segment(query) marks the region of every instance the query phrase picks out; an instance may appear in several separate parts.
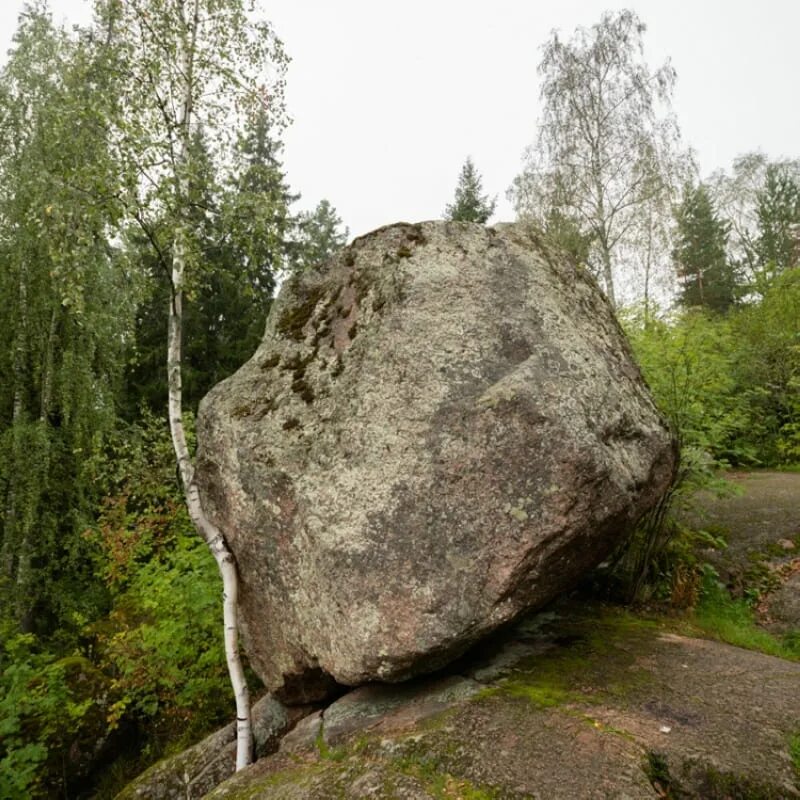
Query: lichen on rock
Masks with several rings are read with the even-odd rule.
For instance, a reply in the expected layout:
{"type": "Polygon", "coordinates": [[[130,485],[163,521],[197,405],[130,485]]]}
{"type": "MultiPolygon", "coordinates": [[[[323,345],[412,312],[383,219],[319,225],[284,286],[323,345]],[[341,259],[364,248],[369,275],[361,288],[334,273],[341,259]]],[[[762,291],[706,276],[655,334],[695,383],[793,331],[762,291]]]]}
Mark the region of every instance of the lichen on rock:
{"type": "Polygon", "coordinates": [[[608,303],[590,277],[541,245],[521,227],[426,223],[388,226],[358,239],[324,268],[289,280],[273,306],[262,345],[250,361],[203,400],[198,421],[198,478],[207,513],[224,532],[239,565],[243,639],[251,663],[269,689],[291,703],[321,700],[341,685],[400,680],[441,667],[490,632],[564,591],[607,555],[669,486],[675,467],[674,439],[654,406],[608,303]]]}

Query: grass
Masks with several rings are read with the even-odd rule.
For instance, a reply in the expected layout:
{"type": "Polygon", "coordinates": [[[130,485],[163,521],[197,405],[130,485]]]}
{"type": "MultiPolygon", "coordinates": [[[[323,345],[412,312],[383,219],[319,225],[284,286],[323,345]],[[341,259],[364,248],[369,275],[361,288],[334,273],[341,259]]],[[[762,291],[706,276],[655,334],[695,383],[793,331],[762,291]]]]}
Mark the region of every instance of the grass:
{"type": "Polygon", "coordinates": [[[315,745],[322,759],[329,761],[343,761],[349,754],[346,748],[330,747],[325,740],[323,728],[321,726],[315,740],[315,745]]]}
{"type": "Polygon", "coordinates": [[[526,699],[534,706],[542,709],[565,705],[572,702],[591,702],[591,698],[558,686],[535,685],[519,682],[509,682],[503,686],[504,693],[512,697],[526,699]]]}
{"type": "Polygon", "coordinates": [[[778,638],[756,624],[752,609],[746,600],[739,600],[731,598],[727,590],[717,582],[715,577],[709,576],[704,580],[702,596],[693,616],[693,623],[703,633],[711,637],[739,647],[794,661],[800,661],[800,637],[794,635],[778,638]]]}
{"type": "Polygon", "coordinates": [[[800,463],[793,463],[789,464],[785,464],[779,465],[775,467],[770,468],[771,470],[779,472],[794,473],[800,473],[800,463]]]}
{"type": "Polygon", "coordinates": [[[789,737],[789,751],[791,759],[797,778],[799,785],[800,783],[800,729],[789,737]]]}

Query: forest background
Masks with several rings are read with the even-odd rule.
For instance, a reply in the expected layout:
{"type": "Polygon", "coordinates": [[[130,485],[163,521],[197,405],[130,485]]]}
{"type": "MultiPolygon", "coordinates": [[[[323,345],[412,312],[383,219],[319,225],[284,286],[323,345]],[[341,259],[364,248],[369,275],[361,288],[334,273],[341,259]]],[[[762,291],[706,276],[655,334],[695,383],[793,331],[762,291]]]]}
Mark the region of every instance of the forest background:
{"type": "MultiPolygon", "coordinates": [[[[157,113],[179,75],[155,58],[145,62],[137,40],[115,24],[114,1],[96,3],[93,23],[69,31],[55,24],[43,1],[27,5],[0,76],[0,589],[0,796],[110,796],[134,773],[164,754],[184,747],[230,717],[231,709],[220,633],[218,576],[212,559],[187,518],[166,423],[166,332],[171,288],[169,272],[177,230],[186,231],[189,274],[185,315],[184,394],[188,430],[203,394],[247,359],[257,346],[276,286],[297,271],[316,268],[345,244],[348,235],[333,205],[325,199],[300,214],[282,159],[286,55],[277,33],[265,22],[258,27],[241,1],[201,4],[258,34],[254,61],[252,102],[234,110],[219,107],[193,129],[177,196],[164,140],[153,140],[146,114],[157,113]]],[[[507,201],[543,242],[597,277],[629,335],[647,380],[681,440],[683,466],[675,497],[712,482],[721,466],[792,468],[800,452],[800,161],[745,152],[727,169],[702,178],[671,106],[677,76],[669,63],[652,68],[643,57],[644,25],[634,12],[619,10],[573,33],[550,36],[541,46],[539,118],[507,201]]],[[[698,586],[690,604],[701,602],[706,568],[694,558],[677,518],[635,538],[620,577],[623,595],[668,601],[677,574],[698,586]]],[[[466,160],[450,203],[440,198],[444,216],[457,222],[487,222],[496,207],[471,159],[466,160]]],[[[144,27],[182,0],[136,0],[144,27]]],[[[231,60],[230,76],[246,75],[245,63],[231,60]]]]}

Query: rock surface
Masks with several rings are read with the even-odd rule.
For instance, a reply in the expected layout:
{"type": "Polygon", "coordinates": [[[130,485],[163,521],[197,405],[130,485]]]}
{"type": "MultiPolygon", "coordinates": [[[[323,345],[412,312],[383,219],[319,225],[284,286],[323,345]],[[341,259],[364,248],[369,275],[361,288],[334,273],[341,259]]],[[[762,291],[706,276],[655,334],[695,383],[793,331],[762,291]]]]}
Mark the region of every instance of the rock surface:
{"type": "Polygon", "coordinates": [[[402,686],[362,686],[313,717],[314,736],[261,761],[217,787],[207,800],[438,800],[462,798],[473,800],[637,800],[648,798],[789,800],[800,797],[800,761],[792,749],[800,734],[800,664],[723,644],[684,636],[677,620],[646,620],[612,607],[561,604],[557,614],[538,615],[485,646],[479,657],[458,664],[461,677],[417,680],[402,686]]]}
{"type": "Polygon", "coordinates": [[[323,269],[288,280],[271,311],[264,340],[252,359],[205,398],[198,419],[198,479],[207,513],[224,532],[238,562],[243,636],[250,662],[270,690],[288,702],[307,702],[328,696],[336,683],[353,686],[374,680],[394,682],[441,667],[491,631],[555,597],[606,556],[634,522],[656,502],[671,480],[675,464],[674,442],[652,402],[606,300],[588,275],[544,249],[519,226],[484,227],[457,222],[390,226],[358,239],[323,269]]]}
{"type": "MultiPolygon", "coordinates": [[[[236,723],[231,723],[188,749],[157,763],[143,773],[117,796],[117,800],[198,800],[204,797],[215,787],[234,774],[236,757],[236,723]]],[[[252,718],[255,758],[262,758],[276,751],[283,736],[305,712],[301,707],[288,708],[267,694],[252,706],[252,718]]]]}

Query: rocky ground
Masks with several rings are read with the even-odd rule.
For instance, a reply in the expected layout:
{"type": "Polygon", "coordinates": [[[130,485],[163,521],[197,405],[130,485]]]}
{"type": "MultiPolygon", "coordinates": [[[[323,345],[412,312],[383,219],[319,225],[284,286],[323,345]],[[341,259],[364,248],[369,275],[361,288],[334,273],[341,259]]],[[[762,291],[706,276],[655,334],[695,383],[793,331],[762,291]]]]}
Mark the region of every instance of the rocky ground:
{"type": "MultiPolygon", "coordinates": [[[[689,629],[682,619],[646,616],[573,596],[489,641],[441,675],[400,686],[365,686],[304,717],[282,741],[278,750],[204,795],[211,800],[309,800],[374,798],[492,800],[607,798],[689,798],[745,800],[800,798],[800,663],[685,634],[689,629]]],[[[798,630],[796,568],[800,542],[800,474],[759,473],[731,476],[743,492],[723,499],[704,498],[705,524],[730,540],[727,550],[714,556],[721,578],[745,593],[758,583],[765,590],[760,612],[763,623],[784,634],[798,630]]],[[[151,789],[128,796],[155,797],[151,789]]]]}
{"type": "Polygon", "coordinates": [[[396,689],[384,687],[363,687],[302,722],[283,742],[280,751],[219,787],[209,798],[461,798],[475,800],[494,798],[800,798],[790,751],[792,736],[800,732],[800,664],[713,642],[678,635],[662,622],[639,618],[617,608],[563,606],[555,612],[534,617],[447,676],[396,689]]]}

